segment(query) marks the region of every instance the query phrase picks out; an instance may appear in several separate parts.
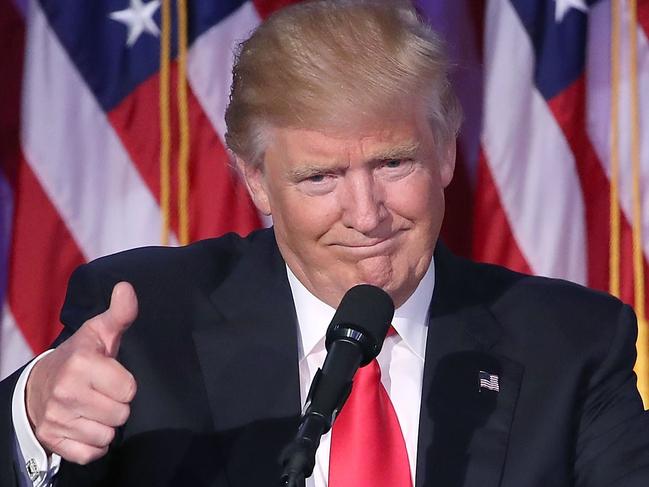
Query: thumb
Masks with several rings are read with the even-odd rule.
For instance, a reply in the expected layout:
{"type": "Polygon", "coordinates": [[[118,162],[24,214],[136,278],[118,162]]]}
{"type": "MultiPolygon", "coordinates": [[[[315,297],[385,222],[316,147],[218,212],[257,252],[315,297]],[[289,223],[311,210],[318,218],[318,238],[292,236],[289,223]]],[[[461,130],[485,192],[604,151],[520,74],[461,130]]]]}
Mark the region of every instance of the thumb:
{"type": "Polygon", "coordinates": [[[116,284],[113,289],[109,308],[103,313],[97,316],[93,324],[93,329],[98,335],[106,350],[106,354],[112,357],[116,356],[119,349],[121,337],[131,324],[136,318],[138,313],[138,304],[135,292],[131,284],[124,281],[116,284]]]}

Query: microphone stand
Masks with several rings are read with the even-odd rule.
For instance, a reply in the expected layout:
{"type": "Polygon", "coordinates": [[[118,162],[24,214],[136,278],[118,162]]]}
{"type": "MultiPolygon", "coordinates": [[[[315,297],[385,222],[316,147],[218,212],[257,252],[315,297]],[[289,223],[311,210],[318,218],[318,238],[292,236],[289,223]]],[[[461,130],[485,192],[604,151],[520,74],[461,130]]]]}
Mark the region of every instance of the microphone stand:
{"type": "Polygon", "coordinates": [[[337,357],[337,361],[326,361],[322,369],[318,369],[311,385],[298,431],[292,442],[283,450],[280,459],[284,467],[280,486],[295,487],[303,485],[304,479],[311,477],[315,463],[315,457],[322,435],[329,431],[336,416],[343,406],[351,392],[353,375],[360,365],[362,356],[356,343],[345,340],[334,341],[330,351],[337,357]]]}
{"type": "Polygon", "coordinates": [[[359,367],[366,365],[377,356],[380,351],[394,313],[394,305],[389,295],[379,288],[368,285],[357,285],[349,290],[343,297],[327,331],[325,343],[327,354],[322,368],[318,370],[312,382],[296,436],[283,451],[280,456],[283,472],[280,485],[287,487],[302,487],[305,479],[311,477],[315,464],[315,457],[322,435],[329,431],[338,413],[342,408],[351,391],[353,378],[359,367]]]}

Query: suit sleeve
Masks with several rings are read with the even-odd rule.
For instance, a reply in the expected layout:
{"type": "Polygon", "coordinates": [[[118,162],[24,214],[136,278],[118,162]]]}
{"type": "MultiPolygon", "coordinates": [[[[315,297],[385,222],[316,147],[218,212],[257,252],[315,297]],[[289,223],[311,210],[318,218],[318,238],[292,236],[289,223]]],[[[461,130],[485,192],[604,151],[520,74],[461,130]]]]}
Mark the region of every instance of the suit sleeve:
{"type": "Polygon", "coordinates": [[[16,487],[20,485],[18,481],[19,471],[16,464],[15,434],[13,429],[11,407],[14,388],[23,368],[21,368],[5,379],[0,384],[0,482],[3,486],[12,487],[16,487]]]}
{"type": "Polygon", "coordinates": [[[580,417],[575,463],[575,486],[580,487],[645,487],[649,485],[649,415],[644,410],[636,385],[636,376],[633,371],[637,331],[636,319],[631,308],[624,305],[618,317],[616,331],[605,358],[600,364],[590,378],[580,417]]]}
{"type": "MultiPolygon", "coordinates": [[[[93,263],[82,265],[75,270],[69,281],[65,299],[60,316],[61,323],[72,333],[80,327],[89,319],[105,311],[109,307],[112,288],[120,279],[100,279],[100,273],[95,270],[99,261],[93,263]]],[[[56,344],[61,342],[57,340],[56,344]]]]}

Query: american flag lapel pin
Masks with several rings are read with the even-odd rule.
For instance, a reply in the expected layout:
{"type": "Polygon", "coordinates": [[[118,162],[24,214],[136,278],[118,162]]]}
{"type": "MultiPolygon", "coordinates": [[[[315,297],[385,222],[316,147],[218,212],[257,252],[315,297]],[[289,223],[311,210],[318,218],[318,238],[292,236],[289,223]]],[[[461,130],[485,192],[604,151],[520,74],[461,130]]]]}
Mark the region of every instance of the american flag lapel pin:
{"type": "Polygon", "coordinates": [[[485,371],[479,370],[479,391],[488,390],[496,392],[499,392],[499,379],[498,375],[492,374],[485,371]]]}

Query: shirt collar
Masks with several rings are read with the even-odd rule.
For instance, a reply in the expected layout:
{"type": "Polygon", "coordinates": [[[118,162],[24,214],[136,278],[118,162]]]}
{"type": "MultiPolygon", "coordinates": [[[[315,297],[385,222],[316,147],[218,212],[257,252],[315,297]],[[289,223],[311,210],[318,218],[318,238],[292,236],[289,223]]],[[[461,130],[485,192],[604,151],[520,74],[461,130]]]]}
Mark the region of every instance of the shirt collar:
{"type": "Polygon", "coordinates": [[[424,361],[428,326],[428,313],[433,294],[435,282],[435,270],[434,259],[430,259],[432,260],[426,273],[411,296],[407,300],[403,305],[396,309],[392,324],[397,333],[405,342],[408,347],[420,358],[424,361]]]}
{"type": "MultiPolygon", "coordinates": [[[[300,282],[287,265],[287,274],[294,301],[297,316],[300,341],[299,361],[303,359],[311,353],[324,348],[324,339],[329,324],[336,310],[316,297],[300,282]]],[[[433,293],[435,281],[435,271],[434,260],[431,260],[428,270],[413,293],[404,304],[396,310],[392,325],[409,348],[424,361],[428,320],[428,311],[433,293]]]]}

